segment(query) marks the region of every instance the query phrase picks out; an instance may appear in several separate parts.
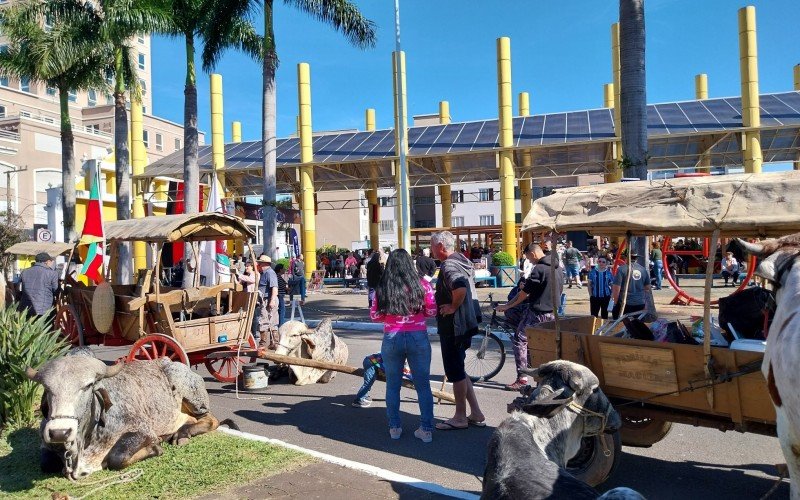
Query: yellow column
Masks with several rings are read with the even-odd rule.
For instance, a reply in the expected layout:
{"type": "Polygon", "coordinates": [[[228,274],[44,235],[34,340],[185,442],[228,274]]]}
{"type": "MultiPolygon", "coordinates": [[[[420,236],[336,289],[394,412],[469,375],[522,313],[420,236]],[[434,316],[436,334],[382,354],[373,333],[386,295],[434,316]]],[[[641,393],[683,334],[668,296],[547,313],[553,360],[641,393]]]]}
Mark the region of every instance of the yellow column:
{"type": "MultiPolygon", "coordinates": [[[[401,50],[400,53],[393,52],[393,76],[395,115],[395,150],[398,157],[400,156],[400,133],[403,133],[404,155],[408,152],[407,110],[405,53],[401,50]]],[[[396,212],[396,218],[398,225],[398,247],[410,250],[410,206],[409,183],[407,173],[403,179],[400,163],[398,160],[395,164],[395,183],[397,195],[396,212]],[[407,224],[402,223],[407,220],[407,224]]]]}
{"type": "Polygon", "coordinates": [[[695,100],[704,100],[708,99],[708,81],[707,74],[699,74],[695,76],[695,100]]]}
{"type": "MultiPolygon", "coordinates": [[[[621,69],[620,58],[620,40],[619,23],[613,23],[611,29],[612,61],[613,90],[614,94],[613,104],[614,114],[614,128],[616,137],[621,137],[621,120],[620,93],[621,89],[620,80],[620,73],[621,69]]],[[[620,162],[623,158],[622,143],[620,140],[614,142],[612,153],[612,171],[606,174],[605,179],[606,182],[618,182],[622,177],[622,171],[620,167],[620,162]]]]}
{"type": "Polygon", "coordinates": [[[499,111],[499,144],[501,149],[499,153],[499,168],[501,207],[501,222],[503,245],[503,250],[516,258],[518,249],[515,225],[514,194],[514,176],[513,153],[510,148],[513,147],[513,117],[511,79],[511,59],[510,38],[506,37],[497,38],[498,107],[499,111]]]}
{"type": "Polygon", "coordinates": [[[225,197],[225,185],[224,170],[225,166],[224,145],[224,127],[223,110],[222,77],[220,74],[210,74],[210,94],[212,146],[212,163],[216,176],[218,193],[221,198],[225,197]]]}
{"type": "MultiPolygon", "coordinates": [[[[379,218],[377,220],[373,220],[373,213],[377,213],[379,217],[380,211],[378,207],[378,194],[377,183],[378,169],[376,165],[371,165],[370,171],[371,175],[371,187],[367,190],[366,195],[368,203],[368,216],[370,220],[369,228],[370,240],[370,247],[374,250],[379,250],[380,246],[379,218]]],[[[371,108],[366,110],[365,119],[366,130],[370,132],[374,131],[376,127],[376,120],[375,109],[371,108]]]]}
{"type": "Polygon", "coordinates": [[[615,88],[613,83],[605,83],[604,86],[604,108],[614,108],[615,102],[615,88]]]}
{"type": "Polygon", "coordinates": [[[796,64],[793,69],[794,79],[794,90],[796,91],[800,91],[800,64],[796,64]]]}
{"type": "Polygon", "coordinates": [[[314,193],[313,154],[312,141],[312,129],[310,67],[308,63],[299,63],[298,68],[298,88],[299,114],[298,124],[301,153],[300,182],[302,218],[303,223],[302,230],[302,250],[306,264],[306,277],[310,279],[312,271],[316,269],[316,231],[314,193]]]}
{"type": "MultiPolygon", "coordinates": [[[[132,173],[134,177],[144,173],[146,152],[143,140],[143,114],[142,103],[134,99],[131,102],[130,124],[131,140],[131,146],[130,150],[132,173]]],[[[143,197],[144,188],[143,184],[144,180],[138,179],[132,183],[133,192],[132,215],[132,219],[142,219],[145,215],[143,197]]],[[[146,243],[142,241],[138,241],[133,243],[133,250],[134,266],[135,272],[147,268],[146,247],[146,243]]]]}
{"type": "Polygon", "coordinates": [[[762,154],[760,142],[760,108],[759,97],[757,45],[755,7],[747,6],[738,10],[740,61],[743,127],[757,129],[744,132],[743,150],[744,168],[746,173],[761,173],[762,163],[762,154]]]}
{"type": "MultiPolygon", "coordinates": [[[[532,205],[532,183],[531,178],[518,179],[518,185],[520,193],[520,202],[522,218],[526,216],[531,209],[532,205]]],[[[525,117],[530,116],[530,98],[528,92],[520,92],[518,99],[519,115],[525,117]]],[[[521,159],[522,167],[529,172],[532,164],[532,158],[530,150],[526,150],[521,153],[521,159]]],[[[524,245],[532,241],[532,235],[529,231],[522,236],[522,243],[524,245]]]]}
{"type": "MultiPolygon", "coordinates": [[[[448,228],[452,226],[452,190],[451,181],[452,163],[450,159],[445,158],[444,163],[444,178],[445,184],[439,184],[439,190],[442,214],[442,219],[441,226],[448,228]]],[[[440,124],[447,124],[451,123],[451,115],[448,101],[439,101],[439,120],[440,124]]]]}
{"type": "Polygon", "coordinates": [[[241,122],[235,120],[232,124],[232,143],[241,143],[242,139],[241,122]]]}

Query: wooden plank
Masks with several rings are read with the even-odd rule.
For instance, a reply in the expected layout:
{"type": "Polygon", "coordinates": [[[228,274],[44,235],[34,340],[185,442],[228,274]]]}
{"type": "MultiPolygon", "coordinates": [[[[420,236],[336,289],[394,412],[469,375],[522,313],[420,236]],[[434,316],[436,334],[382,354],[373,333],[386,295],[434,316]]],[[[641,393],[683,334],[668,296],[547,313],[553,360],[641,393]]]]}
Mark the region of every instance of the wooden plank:
{"type": "Polygon", "coordinates": [[[604,379],[606,384],[611,386],[628,388],[645,392],[659,393],[679,390],[673,350],[669,349],[653,348],[635,346],[629,346],[607,343],[602,343],[600,347],[604,379]]]}

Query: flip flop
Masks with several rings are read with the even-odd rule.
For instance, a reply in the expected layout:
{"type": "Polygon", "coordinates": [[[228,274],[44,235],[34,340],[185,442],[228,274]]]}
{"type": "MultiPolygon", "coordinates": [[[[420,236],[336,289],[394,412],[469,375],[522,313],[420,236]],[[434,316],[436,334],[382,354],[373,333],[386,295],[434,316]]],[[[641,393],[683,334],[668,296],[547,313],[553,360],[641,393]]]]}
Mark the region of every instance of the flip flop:
{"type": "Polygon", "coordinates": [[[485,420],[483,421],[479,421],[471,419],[468,418],[468,425],[471,425],[477,427],[484,427],[487,425],[485,420]]]}
{"type": "Polygon", "coordinates": [[[462,426],[458,426],[453,424],[448,421],[443,421],[445,422],[440,422],[435,425],[435,429],[445,431],[456,430],[463,430],[468,428],[469,424],[462,426]]]}

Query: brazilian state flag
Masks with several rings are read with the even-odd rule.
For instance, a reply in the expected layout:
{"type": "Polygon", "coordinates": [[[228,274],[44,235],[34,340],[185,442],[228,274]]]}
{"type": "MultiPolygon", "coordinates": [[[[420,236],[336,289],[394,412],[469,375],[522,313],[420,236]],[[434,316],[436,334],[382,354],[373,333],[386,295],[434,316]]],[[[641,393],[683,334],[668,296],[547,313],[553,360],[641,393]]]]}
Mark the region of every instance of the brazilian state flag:
{"type": "Polygon", "coordinates": [[[91,188],[84,225],[79,241],[78,250],[83,262],[79,276],[85,276],[96,284],[103,282],[104,247],[104,236],[102,218],[102,210],[98,183],[95,179],[91,188]]]}

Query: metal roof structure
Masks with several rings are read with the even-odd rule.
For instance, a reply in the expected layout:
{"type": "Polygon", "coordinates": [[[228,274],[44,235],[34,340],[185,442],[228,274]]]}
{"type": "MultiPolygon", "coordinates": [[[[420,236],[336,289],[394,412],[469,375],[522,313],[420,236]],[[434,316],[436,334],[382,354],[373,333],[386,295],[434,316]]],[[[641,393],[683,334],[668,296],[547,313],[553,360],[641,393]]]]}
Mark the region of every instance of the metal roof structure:
{"type": "MultiPolygon", "coordinates": [[[[612,144],[618,139],[614,129],[612,108],[588,110],[513,118],[516,178],[542,178],[606,172],[611,164],[612,144]],[[522,152],[531,153],[531,166],[522,166],[522,152]]],[[[741,97],[732,97],[648,105],[649,166],[652,170],[696,167],[702,155],[710,155],[713,167],[742,165],[741,134],[744,130],[741,114],[741,97]]],[[[496,155],[499,150],[497,119],[408,128],[410,186],[427,186],[444,183],[445,159],[451,165],[451,182],[497,181],[496,155]]],[[[379,187],[394,187],[393,162],[396,158],[393,128],[369,132],[352,132],[318,135],[313,138],[315,187],[319,191],[362,189],[369,187],[371,176],[376,171],[379,187]]],[[[761,140],[764,162],[796,161],[800,146],[800,91],[761,95],[761,140]]],[[[241,196],[261,194],[262,150],[261,140],[225,145],[226,187],[241,196]]],[[[297,168],[301,165],[298,137],[277,140],[278,190],[292,193],[298,183],[297,168]]],[[[184,153],[180,150],[147,166],[141,178],[182,178],[184,153]]],[[[211,145],[199,147],[199,162],[202,179],[207,179],[212,169],[211,145]]]]}

